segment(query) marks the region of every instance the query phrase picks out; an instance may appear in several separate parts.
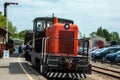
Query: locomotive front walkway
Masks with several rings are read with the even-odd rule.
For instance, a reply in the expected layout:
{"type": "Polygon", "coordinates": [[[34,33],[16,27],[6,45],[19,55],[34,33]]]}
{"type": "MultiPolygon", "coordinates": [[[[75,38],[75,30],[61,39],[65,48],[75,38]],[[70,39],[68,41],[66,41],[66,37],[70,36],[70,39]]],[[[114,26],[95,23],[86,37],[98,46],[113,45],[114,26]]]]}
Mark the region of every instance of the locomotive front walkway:
{"type": "Polygon", "coordinates": [[[18,55],[13,55],[12,57],[8,58],[4,58],[0,59],[0,80],[46,80],[44,79],[43,79],[41,75],[35,73],[33,70],[24,59],[25,58],[19,58],[18,55]],[[21,68],[20,63],[21,61],[21,63],[24,68],[25,69],[21,68]]]}

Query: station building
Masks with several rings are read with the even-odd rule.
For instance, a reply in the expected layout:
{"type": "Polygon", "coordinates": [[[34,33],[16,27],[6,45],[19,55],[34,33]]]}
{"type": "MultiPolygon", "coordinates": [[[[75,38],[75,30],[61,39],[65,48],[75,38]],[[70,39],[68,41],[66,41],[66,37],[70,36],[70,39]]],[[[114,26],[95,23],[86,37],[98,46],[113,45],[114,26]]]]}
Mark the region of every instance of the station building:
{"type": "Polygon", "coordinates": [[[6,33],[7,31],[3,28],[0,26],[0,59],[3,55],[3,50],[5,50],[6,46],[5,48],[6,42],[6,33]]]}
{"type": "Polygon", "coordinates": [[[97,35],[92,37],[91,36],[90,40],[92,44],[90,45],[93,47],[104,48],[102,47],[106,46],[106,38],[101,37],[97,35]]]}

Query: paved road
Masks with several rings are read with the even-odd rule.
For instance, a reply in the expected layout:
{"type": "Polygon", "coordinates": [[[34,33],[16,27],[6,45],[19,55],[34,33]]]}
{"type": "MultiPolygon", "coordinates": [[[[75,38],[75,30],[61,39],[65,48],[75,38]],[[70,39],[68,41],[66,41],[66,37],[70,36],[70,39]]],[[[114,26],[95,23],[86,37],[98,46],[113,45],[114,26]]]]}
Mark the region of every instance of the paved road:
{"type": "Polygon", "coordinates": [[[28,64],[24,59],[25,58],[19,58],[18,56],[14,55],[11,56],[13,57],[2,59],[4,58],[0,59],[0,80],[45,80],[41,75],[36,73],[28,64]]]}

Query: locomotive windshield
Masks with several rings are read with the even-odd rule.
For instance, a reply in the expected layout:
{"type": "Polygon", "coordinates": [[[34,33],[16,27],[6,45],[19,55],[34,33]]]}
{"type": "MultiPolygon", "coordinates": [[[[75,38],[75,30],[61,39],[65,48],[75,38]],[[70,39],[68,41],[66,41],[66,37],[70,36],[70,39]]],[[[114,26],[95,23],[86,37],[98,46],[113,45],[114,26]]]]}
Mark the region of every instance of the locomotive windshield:
{"type": "Polygon", "coordinates": [[[49,22],[41,21],[37,21],[36,24],[36,31],[44,31],[46,27],[48,27],[52,25],[52,22],[48,21],[49,22]]]}
{"type": "MultiPolygon", "coordinates": [[[[39,18],[35,18],[34,21],[34,31],[36,32],[45,31],[46,27],[48,27],[52,25],[53,23],[53,18],[51,17],[37,17],[39,18]]],[[[72,23],[73,25],[73,21],[71,20],[60,18],[58,18],[58,22],[61,23],[72,23]]]]}

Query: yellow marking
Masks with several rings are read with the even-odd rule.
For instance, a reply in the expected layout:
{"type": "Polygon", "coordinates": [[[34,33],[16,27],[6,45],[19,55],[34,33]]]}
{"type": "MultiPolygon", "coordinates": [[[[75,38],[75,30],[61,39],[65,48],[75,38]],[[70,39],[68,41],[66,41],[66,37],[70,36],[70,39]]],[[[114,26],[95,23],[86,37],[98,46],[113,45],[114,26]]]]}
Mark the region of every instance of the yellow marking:
{"type": "Polygon", "coordinates": [[[26,75],[29,79],[29,80],[33,80],[33,79],[24,68],[21,63],[20,58],[21,55],[20,55],[18,60],[19,62],[19,64],[22,69],[26,75]]]}

